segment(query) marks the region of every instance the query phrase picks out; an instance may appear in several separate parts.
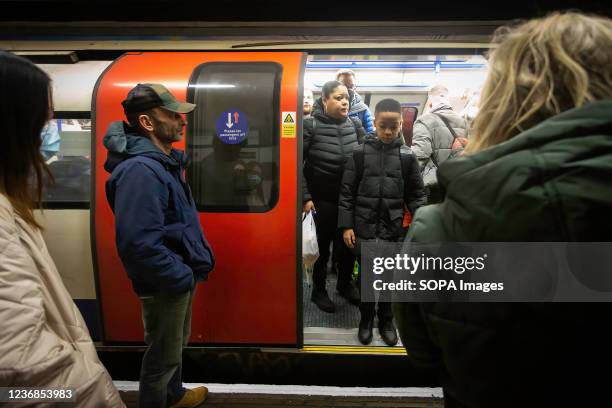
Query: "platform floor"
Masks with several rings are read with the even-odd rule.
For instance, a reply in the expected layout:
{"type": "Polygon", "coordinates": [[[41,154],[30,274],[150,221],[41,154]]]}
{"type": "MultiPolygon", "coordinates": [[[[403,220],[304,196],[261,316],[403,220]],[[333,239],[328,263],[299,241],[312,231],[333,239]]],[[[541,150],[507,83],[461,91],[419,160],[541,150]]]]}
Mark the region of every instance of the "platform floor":
{"type": "MultiPolygon", "coordinates": [[[[441,388],[381,388],[347,387],[300,386],[286,385],[221,384],[205,384],[209,389],[209,397],[202,407],[207,408],[228,408],[233,407],[264,408],[268,407],[275,408],[287,407],[354,408],[360,407],[365,408],[444,408],[442,392],[441,388]]],[[[138,391],[138,382],[115,381],[115,384],[128,408],[137,407],[138,391]]],[[[189,388],[195,387],[203,384],[184,384],[189,388]]]]}

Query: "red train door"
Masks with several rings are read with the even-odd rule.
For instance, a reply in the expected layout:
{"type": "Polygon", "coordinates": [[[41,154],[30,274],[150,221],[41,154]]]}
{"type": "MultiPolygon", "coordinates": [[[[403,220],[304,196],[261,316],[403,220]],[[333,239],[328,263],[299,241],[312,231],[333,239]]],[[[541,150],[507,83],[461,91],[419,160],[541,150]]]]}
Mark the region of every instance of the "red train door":
{"type": "Polygon", "coordinates": [[[138,83],[163,83],[177,98],[197,103],[197,109],[187,117],[188,123],[185,138],[174,147],[186,150],[192,159],[187,175],[198,209],[202,226],[216,256],[216,267],[204,284],[198,285],[193,305],[192,343],[299,346],[301,342],[301,316],[299,316],[298,239],[298,166],[301,146],[302,84],[305,62],[305,53],[238,52],[146,52],[126,54],[113,63],[101,76],[94,92],[92,111],[94,120],[95,184],[92,218],[98,297],[101,306],[104,342],[143,342],[143,332],[139,300],[134,293],[116,251],[114,218],[106,199],[104,186],[109,175],[103,168],[107,153],[101,142],[111,121],[125,120],[121,104],[128,91],[138,83]]]}

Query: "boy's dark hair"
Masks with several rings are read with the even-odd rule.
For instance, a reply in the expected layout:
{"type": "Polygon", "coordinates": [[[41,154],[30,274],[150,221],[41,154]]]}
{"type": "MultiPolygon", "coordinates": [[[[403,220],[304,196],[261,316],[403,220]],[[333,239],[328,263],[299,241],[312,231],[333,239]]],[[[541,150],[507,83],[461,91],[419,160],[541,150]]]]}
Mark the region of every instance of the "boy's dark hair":
{"type": "Polygon", "coordinates": [[[377,114],[381,112],[395,112],[400,114],[401,116],[401,104],[397,101],[393,99],[389,98],[380,101],[376,104],[375,109],[375,114],[377,114]]]}

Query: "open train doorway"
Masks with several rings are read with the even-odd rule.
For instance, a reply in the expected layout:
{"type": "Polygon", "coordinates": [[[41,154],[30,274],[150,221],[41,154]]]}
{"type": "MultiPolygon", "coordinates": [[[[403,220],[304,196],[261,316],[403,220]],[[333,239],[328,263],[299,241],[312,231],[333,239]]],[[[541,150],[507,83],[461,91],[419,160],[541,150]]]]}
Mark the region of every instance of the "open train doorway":
{"type": "MultiPolygon", "coordinates": [[[[321,95],[322,86],[328,81],[335,80],[340,73],[353,73],[355,96],[352,101],[360,104],[360,110],[369,109],[373,118],[376,104],[386,98],[394,99],[401,103],[403,121],[401,136],[407,145],[411,145],[413,133],[413,124],[422,115],[428,112],[428,92],[433,85],[445,85],[449,91],[449,100],[453,110],[471,124],[478,96],[486,74],[486,59],[481,55],[409,54],[403,55],[322,55],[310,54],[307,60],[304,79],[304,87],[313,92],[315,110],[321,95]]],[[[319,349],[344,347],[350,349],[361,345],[357,335],[360,318],[359,306],[349,301],[336,290],[338,275],[338,263],[334,256],[334,245],[343,245],[342,240],[335,240],[331,245],[326,267],[326,292],[336,308],[333,313],[322,311],[311,299],[313,288],[304,277],[302,284],[302,300],[303,342],[305,348],[319,349]]],[[[382,348],[387,346],[383,341],[377,328],[377,322],[375,317],[373,339],[369,346],[382,348]]],[[[355,286],[358,271],[356,264],[352,276],[355,286]]],[[[401,340],[395,350],[400,351],[401,340]]],[[[388,347],[387,352],[395,351],[388,347]]]]}

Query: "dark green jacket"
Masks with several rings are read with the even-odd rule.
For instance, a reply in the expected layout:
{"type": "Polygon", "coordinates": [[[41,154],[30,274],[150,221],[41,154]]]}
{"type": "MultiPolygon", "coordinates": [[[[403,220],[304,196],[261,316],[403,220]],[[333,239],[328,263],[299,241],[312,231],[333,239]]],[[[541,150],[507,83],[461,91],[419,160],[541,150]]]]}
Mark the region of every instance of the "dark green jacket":
{"type": "MultiPolygon", "coordinates": [[[[612,99],[568,111],[549,119],[505,142],[475,154],[446,162],[439,169],[438,180],[447,193],[444,203],[422,207],[417,213],[406,238],[412,242],[479,241],[483,242],[612,241],[612,99]]],[[[612,350],[612,304],[556,303],[471,304],[463,303],[395,304],[402,341],[414,362],[439,371],[445,392],[465,405],[476,407],[529,406],[542,400],[548,406],[555,406],[554,400],[564,405],[574,398],[589,398],[598,379],[592,368],[608,360],[612,350]]]]}

